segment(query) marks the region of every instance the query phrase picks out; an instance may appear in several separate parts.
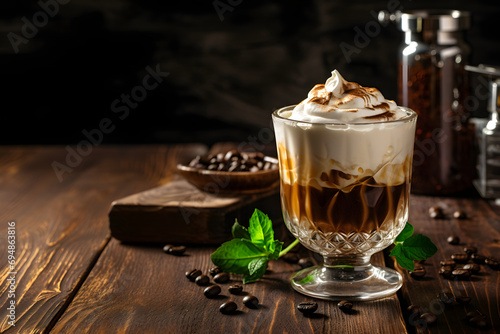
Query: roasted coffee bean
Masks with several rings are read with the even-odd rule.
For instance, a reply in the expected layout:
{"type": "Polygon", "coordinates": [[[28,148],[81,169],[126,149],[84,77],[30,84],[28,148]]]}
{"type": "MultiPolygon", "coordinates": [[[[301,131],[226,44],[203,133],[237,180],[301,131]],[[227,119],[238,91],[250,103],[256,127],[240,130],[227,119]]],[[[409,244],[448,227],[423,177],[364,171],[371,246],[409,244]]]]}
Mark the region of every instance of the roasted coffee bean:
{"type": "Polygon", "coordinates": [[[298,303],[297,309],[302,313],[305,315],[309,315],[313,313],[317,310],[318,306],[319,305],[315,302],[303,302],[299,304],[298,303]]]}
{"type": "Polygon", "coordinates": [[[414,270],[409,272],[410,276],[414,278],[421,278],[425,276],[426,272],[425,268],[421,266],[420,267],[416,266],[415,266],[414,270]]]}
{"type": "Polygon", "coordinates": [[[457,253],[452,255],[451,254],[451,259],[457,263],[467,263],[469,259],[469,255],[467,254],[461,253],[457,253]]]}
{"type": "Polygon", "coordinates": [[[222,272],[222,270],[218,267],[213,267],[209,269],[209,274],[213,277],[218,274],[222,272]]]}
{"type": "Polygon", "coordinates": [[[221,163],[218,164],[217,170],[219,171],[223,171],[225,168],[226,164],[221,162],[221,163]]]}
{"type": "Polygon", "coordinates": [[[434,207],[429,208],[429,216],[434,219],[439,219],[444,218],[444,216],[443,212],[441,208],[437,206],[432,206],[434,207]]]}
{"type": "Polygon", "coordinates": [[[227,283],[230,279],[230,275],[228,273],[222,272],[214,276],[214,281],[217,283],[227,283]]]}
{"type": "Polygon", "coordinates": [[[224,314],[233,314],[235,313],[237,309],[237,305],[236,303],[232,301],[230,301],[223,303],[219,308],[220,312],[224,314]]]}
{"type": "Polygon", "coordinates": [[[226,154],[222,153],[218,153],[216,156],[216,158],[217,162],[221,162],[224,161],[224,155],[226,154]]]}
{"type": "Polygon", "coordinates": [[[307,268],[313,266],[314,264],[311,258],[300,258],[298,262],[299,265],[303,268],[307,268]]]}
{"type": "Polygon", "coordinates": [[[483,328],[487,327],[487,322],[485,317],[474,317],[470,319],[469,319],[468,323],[472,326],[476,327],[477,328],[483,328]]]}
{"type": "Polygon", "coordinates": [[[212,298],[220,294],[221,290],[220,286],[216,285],[211,285],[204,289],[204,295],[208,298],[212,298]]]}
{"type": "Polygon", "coordinates": [[[469,279],[471,275],[471,273],[469,270],[463,269],[456,269],[452,271],[452,275],[455,279],[456,278],[464,280],[469,279]]]}
{"type": "Polygon", "coordinates": [[[455,268],[456,262],[452,260],[443,260],[445,261],[441,261],[440,264],[442,266],[448,266],[453,268],[454,266],[455,268]]]}
{"type": "Polygon", "coordinates": [[[460,243],[460,239],[459,237],[455,235],[452,235],[447,238],[447,242],[452,245],[456,245],[460,243]]]}
{"type": "Polygon", "coordinates": [[[172,246],[168,251],[168,253],[174,255],[179,256],[184,254],[186,250],[186,247],[184,246],[172,246]]]}
{"type": "Polygon", "coordinates": [[[338,303],[338,308],[344,312],[348,312],[352,310],[353,304],[350,302],[346,300],[343,300],[338,303]]]}
{"type": "Polygon", "coordinates": [[[163,252],[168,253],[169,253],[171,248],[175,246],[168,244],[163,247],[163,252]]]}
{"type": "Polygon", "coordinates": [[[451,278],[452,276],[452,274],[453,268],[449,266],[444,266],[440,268],[439,273],[441,275],[446,278],[451,278]]]}
{"type": "Polygon", "coordinates": [[[192,269],[192,270],[185,273],[186,276],[189,280],[194,282],[196,278],[202,274],[201,270],[196,269],[192,269]]]}
{"type": "Polygon", "coordinates": [[[206,168],[209,170],[217,170],[218,166],[217,164],[211,164],[206,168]]]}
{"type": "Polygon", "coordinates": [[[231,285],[230,287],[229,285],[228,291],[232,294],[239,294],[243,291],[243,287],[240,285],[231,285]]]}
{"type": "Polygon", "coordinates": [[[463,295],[460,295],[455,298],[458,304],[465,305],[470,304],[471,300],[471,297],[463,295]]]}
{"type": "Polygon", "coordinates": [[[483,313],[476,309],[475,309],[466,313],[466,320],[469,320],[474,317],[485,317],[485,315],[483,313]]]}
{"type": "Polygon", "coordinates": [[[454,300],[454,298],[452,294],[447,292],[442,292],[437,295],[438,299],[445,304],[452,304],[454,300]]]}
{"type": "Polygon", "coordinates": [[[453,214],[453,217],[457,219],[466,219],[467,217],[466,213],[464,211],[460,210],[456,210],[453,214]]]}
{"type": "Polygon", "coordinates": [[[485,264],[486,257],[482,255],[475,253],[473,254],[471,254],[471,258],[473,261],[474,262],[478,264],[485,264]]]}
{"type": "Polygon", "coordinates": [[[466,314],[466,319],[469,325],[476,327],[486,327],[487,323],[486,322],[487,317],[478,310],[474,310],[469,312],[466,314]]]}
{"type": "Polygon", "coordinates": [[[268,161],[269,162],[265,162],[263,169],[266,170],[267,170],[271,169],[272,165],[271,167],[272,164],[268,161]]]}
{"type": "Polygon", "coordinates": [[[289,263],[296,264],[299,260],[299,255],[295,253],[287,253],[282,257],[284,261],[288,262],[289,263]]]}
{"type": "Polygon", "coordinates": [[[475,274],[479,272],[481,268],[479,264],[475,264],[476,263],[472,264],[465,264],[462,269],[468,270],[473,274],[475,274]]]}
{"type": "Polygon", "coordinates": [[[265,155],[261,152],[256,152],[255,155],[255,159],[260,160],[258,161],[263,161],[265,159],[265,155]]]}
{"type": "Polygon", "coordinates": [[[431,313],[422,313],[424,314],[420,315],[419,319],[424,320],[427,325],[431,325],[437,322],[437,317],[435,314],[431,313]]]}
{"type": "Polygon", "coordinates": [[[208,276],[204,275],[200,275],[195,279],[195,283],[200,286],[205,286],[209,284],[210,280],[208,276]]]}
{"type": "Polygon", "coordinates": [[[244,297],[243,300],[244,305],[249,308],[257,308],[259,303],[259,301],[256,296],[250,295],[248,295],[244,297]]]}
{"type": "Polygon", "coordinates": [[[410,313],[411,314],[420,314],[421,312],[420,306],[416,305],[409,305],[407,309],[410,313]]]}
{"type": "Polygon", "coordinates": [[[231,150],[227,152],[224,157],[224,160],[227,161],[233,160],[233,158],[237,159],[241,156],[237,150],[231,150]]]}
{"type": "Polygon", "coordinates": [[[491,269],[498,270],[500,269],[500,259],[495,257],[487,257],[485,260],[485,264],[487,264],[491,269]]]}
{"type": "Polygon", "coordinates": [[[477,248],[473,246],[468,246],[464,247],[464,252],[469,255],[471,255],[477,253],[477,248]]]}
{"type": "Polygon", "coordinates": [[[260,169],[256,166],[251,166],[253,167],[250,167],[249,171],[252,172],[258,172],[259,170],[260,169]]]}

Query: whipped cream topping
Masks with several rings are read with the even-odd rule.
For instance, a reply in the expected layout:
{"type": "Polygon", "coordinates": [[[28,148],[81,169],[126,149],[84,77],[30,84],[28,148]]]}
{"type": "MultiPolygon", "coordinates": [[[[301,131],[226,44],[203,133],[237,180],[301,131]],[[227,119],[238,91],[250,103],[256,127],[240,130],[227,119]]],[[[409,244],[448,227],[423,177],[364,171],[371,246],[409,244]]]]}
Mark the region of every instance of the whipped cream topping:
{"type": "Polygon", "coordinates": [[[289,118],[295,120],[316,123],[341,122],[344,123],[364,123],[378,121],[386,121],[399,119],[405,117],[406,113],[399,109],[394,101],[385,99],[378,89],[369,87],[363,87],[356,83],[346,81],[337,70],[334,70],[331,77],[327,79],[325,84],[316,84],[309,93],[307,98],[295,107],[289,118]]]}

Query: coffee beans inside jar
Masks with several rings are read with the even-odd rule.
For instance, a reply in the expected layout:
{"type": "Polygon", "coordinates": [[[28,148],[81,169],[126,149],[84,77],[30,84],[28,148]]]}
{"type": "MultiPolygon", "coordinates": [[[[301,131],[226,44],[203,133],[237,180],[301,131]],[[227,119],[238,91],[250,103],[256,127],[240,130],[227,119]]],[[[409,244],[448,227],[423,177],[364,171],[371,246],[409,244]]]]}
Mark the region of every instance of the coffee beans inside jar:
{"type": "Polygon", "coordinates": [[[278,165],[275,159],[268,158],[263,153],[259,152],[253,153],[241,152],[234,150],[221,153],[198,156],[189,163],[189,167],[208,170],[234,172],[255,172],[259,171],[277,169],[278,165]]]}

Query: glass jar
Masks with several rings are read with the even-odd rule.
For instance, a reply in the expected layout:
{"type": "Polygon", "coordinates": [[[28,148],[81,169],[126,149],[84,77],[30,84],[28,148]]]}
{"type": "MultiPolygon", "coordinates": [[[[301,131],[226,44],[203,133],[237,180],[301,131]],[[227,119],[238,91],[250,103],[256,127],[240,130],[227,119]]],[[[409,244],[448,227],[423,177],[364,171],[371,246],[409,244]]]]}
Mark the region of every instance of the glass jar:
{"type": "Polygon", "coordinates": [[[406,34],[400,52],[398,90],[398,104],[415,110],[419,116],[416,133],[413,166],[412,193],[435,195],[456,193],[471,188],[475,172],[474,151],[474,127],[469,124],[470,113],[465,106],[469,89],[466,68],[471,49],[464,39],[464,32],[471,26],[469,13],[455,10],[443,11],[426,11],[401,12],[397,18],[399,28],[406,34]]]}

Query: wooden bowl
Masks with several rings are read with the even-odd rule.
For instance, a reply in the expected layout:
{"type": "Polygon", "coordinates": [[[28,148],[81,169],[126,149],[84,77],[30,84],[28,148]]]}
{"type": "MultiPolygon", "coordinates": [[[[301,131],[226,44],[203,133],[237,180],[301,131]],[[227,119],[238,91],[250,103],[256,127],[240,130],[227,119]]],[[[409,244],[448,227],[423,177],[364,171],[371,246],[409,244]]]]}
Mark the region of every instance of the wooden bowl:
{"type": "MultiPolygon", "coordinates": [[[[255,172],[243,171],[234,172],[222,171],[216,171],[190,167],[188,165],[178,164],[177,171],[189,182],[201,190],[213,194],[227,194],[231,195],[246,194],[252,194],[271,190],[279,185],[279,169],[260,170],[255,172]]],[[[263,159],[277,165],[279,160],[267,156],[263,159]]]]}

